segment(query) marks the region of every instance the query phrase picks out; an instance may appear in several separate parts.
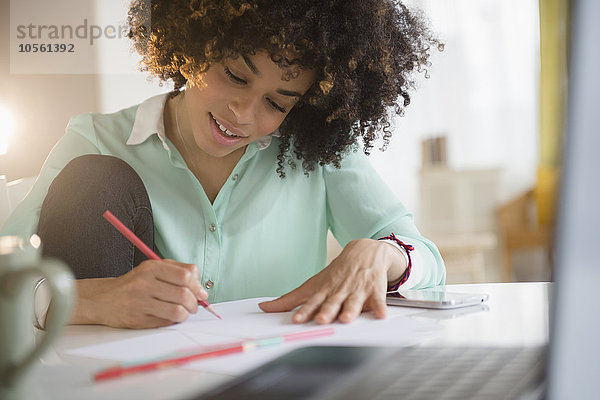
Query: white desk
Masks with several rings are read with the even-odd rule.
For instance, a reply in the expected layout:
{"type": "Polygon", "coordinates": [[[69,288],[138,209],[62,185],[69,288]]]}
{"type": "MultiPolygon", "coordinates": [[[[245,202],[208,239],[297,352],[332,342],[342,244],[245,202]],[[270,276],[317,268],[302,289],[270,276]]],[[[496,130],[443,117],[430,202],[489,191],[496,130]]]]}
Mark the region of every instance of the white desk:
{"type": "MultiPolygon", "coordinates": [[[[69,326],[50,352],[35,367],[29,377],[33,389],[32,398],[69,400],[118,399],[186,399],[230,378],[226,375],[194,371],[183,367],[130,376],[94,384],[90,378],[93,373],[115,362],[74,356],[64,353],[70,349],[133,337],[147,331],[122,330],[96,326],[69,326]]],[[[487,293],[490,297],[487,304],[473,308],[442,311],[415,309],[410,317],[432,322],[441,326],[441,334],[425,341],[421,345],[538,345],[547,343],[549,328],[549,301],[552,283],[503,283],[491,284],[447,285],[448,291],[487,293]]]]}

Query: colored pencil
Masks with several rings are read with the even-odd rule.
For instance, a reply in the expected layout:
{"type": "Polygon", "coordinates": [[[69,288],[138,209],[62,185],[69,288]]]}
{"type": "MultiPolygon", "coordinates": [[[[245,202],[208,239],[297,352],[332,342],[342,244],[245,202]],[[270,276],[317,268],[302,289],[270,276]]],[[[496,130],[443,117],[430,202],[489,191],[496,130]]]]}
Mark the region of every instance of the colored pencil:
{"type": "Polygon", "coordinates": [[[262,348],[293,341],[315,338],[335,334],[334,327],[328,327],[326,328],[308,330],[260,339],[237,342],[205,348],[198,352],[189,352],[138,363],[129,363],[109,368],[94,374],[93,377],[96,382],[132,374],[179,366],[188,362],[240,353],[248,352],[262,348]]]}
{"type": "MultiPolygon", "coordinates": [[[[159,256],[151,249],[129,229],[115,216],[111,212],[107,210],[103,215],[106,220],[107,220],[118,230],[144,254],[151,259],[157,260],[161,260],[159,256]]],[[[198,304],[200,305],[217,317],[217,318],[222,319],[220,315],[217,313],[209,302],[202,300],[198,300],[198,304]]]]}

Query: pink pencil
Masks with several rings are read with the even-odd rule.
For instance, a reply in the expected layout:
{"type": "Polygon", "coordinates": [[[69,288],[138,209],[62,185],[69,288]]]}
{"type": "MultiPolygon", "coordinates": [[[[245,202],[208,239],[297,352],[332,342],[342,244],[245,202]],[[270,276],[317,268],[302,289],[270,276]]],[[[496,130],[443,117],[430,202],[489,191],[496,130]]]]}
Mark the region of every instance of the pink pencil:
{"type": "Polygon", "coordinates": [[[315,329],[304,331],[285,334],[277,336],[231,343],[224,345],[219,345],[201,349],[197,352],[178,354],[157,359],[133,364],[129,363],[115,366],[95,373],[93,377],[95,381],[101,381],[135,373],[151,371],[171,367],[175,367],[190,362],[204,359],[224,356],[232,354],[248,352],[262,348],[289,342],[309,339],[335,334],[334,327],[327,327],[325,328],[315,329]]]}
{"type": "MultiPolygon", "coordinates": [[[[145,254],[148,258],[156,260],[161,260],[159,256],[151,249],[129,229],[115,216],[111,212],[107,210],[103,215],[105,219],[106,219],[118,230],[141,251],[145,254]]],[[[222,319],[208,302],[203,300],[199,300],[198,303],[200,305],[217,317],[217,318],[222,319]]]]}

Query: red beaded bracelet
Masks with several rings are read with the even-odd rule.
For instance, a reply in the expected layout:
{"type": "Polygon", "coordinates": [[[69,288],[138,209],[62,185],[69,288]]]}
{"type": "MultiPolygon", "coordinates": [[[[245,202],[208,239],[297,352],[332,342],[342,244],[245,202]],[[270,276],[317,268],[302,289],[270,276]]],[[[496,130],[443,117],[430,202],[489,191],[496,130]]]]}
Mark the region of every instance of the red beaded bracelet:
{"type": "Polygon", "coordinates": [[[393,284],[388,286],[388,291],[395,291],[403,284],[407,281],[409,277],[411,272],[412,262],[410,252],[414,250],[414,247],[403,242],[394,235],[394,233],[389,234],[391,235],[378,239],[379,240],[393,240],[406,251],[406,254],[408,259],[408,263],[407,267],[397,282],[393,284]]]}

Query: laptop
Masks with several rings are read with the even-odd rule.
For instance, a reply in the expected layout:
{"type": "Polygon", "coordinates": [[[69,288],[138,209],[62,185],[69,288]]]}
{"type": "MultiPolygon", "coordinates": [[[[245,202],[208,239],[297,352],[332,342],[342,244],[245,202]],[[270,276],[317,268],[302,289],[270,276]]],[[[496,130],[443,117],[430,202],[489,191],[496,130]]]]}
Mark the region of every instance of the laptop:
{"type": "Polygon", "coordinates": [[[600,280],[600,141],[600,111],[597,104],[600,91],[600,25],[597,20],[600,15],[600,0],[575,0],[572,4],[568,121],[565,137],[561,190],[555,240],[555,294],[552,306],[550,342],[548,346],[516,348],[474,347],[424,347],[394,348],[315,346],[294,350],[197,398],[202,399],[345,399],[538,399],[600,399],[600,297],[598,287],[600,280]]]}

